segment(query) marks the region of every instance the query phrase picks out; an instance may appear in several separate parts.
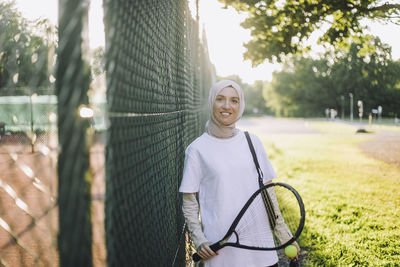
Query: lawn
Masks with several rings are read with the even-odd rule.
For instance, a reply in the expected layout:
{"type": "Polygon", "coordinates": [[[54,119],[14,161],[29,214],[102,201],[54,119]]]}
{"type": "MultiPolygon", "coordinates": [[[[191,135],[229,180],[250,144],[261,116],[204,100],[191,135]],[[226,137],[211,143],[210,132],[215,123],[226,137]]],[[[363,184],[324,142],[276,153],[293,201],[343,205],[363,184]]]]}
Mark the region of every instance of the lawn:
{"type": "Polygon", "coordinates": [[[297,189],[303,198],[306,208],[306,225],[299,241],[305,252],[304,266],[400,266],[400,169],[378,160],[368,157],[358,148],[358,144],[371,138],[372,134],[354,134],[354,126],[327,122],[309,121],[310,126],[320,132],[311,134],[267,134],[259,132],[255,132],[262,140],[279,177],[278,180],[289,183],[297,189]]]}

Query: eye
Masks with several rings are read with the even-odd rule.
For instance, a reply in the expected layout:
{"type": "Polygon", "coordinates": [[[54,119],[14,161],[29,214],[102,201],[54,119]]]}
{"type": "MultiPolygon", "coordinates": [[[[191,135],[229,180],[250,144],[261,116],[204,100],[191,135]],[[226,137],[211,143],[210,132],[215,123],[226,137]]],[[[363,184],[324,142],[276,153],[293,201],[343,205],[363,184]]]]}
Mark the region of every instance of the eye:
{"type": "Polygon", "coordinates": [[[232,102],[236,104],[240,102],[239,101],[238,99],[233,99],[232,102]]]}

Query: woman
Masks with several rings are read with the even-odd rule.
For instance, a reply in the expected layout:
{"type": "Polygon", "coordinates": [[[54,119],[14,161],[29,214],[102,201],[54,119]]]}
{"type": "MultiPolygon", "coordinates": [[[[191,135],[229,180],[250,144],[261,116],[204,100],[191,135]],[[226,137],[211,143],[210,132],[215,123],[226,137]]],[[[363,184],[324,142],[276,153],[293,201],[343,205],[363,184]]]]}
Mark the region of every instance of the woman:
{"type": "MultiPolygon", "coordinates": [[[[183,193],[183,213],[198,253],[204,260],[205,266],[211,267],[234,266],[242,267],[249,266],[274,266],[278,260],[276,251],[258,251],[229,247],[225,247],[217,252],[213,252],[208,246],[221,239],[244,204],[248,199],[259,187],[258,176],[246,138],[243,132],[235,127],[235,123],[241,118],[245,105],[243,91],[237,83],[229,80],[222,80],[211,87],[209,97],[210,118],[206,125],[206,131],[186,148],[183,178],[179,191],[183,193]],[[198,217],[200,205],[201,223],[198,217]],[[199,202],[195,199],[197,193],[199,202]]],[[[264,183],[270,182],[276,176],[261,142],[255,135],[250,134],[263,174],[264,183]]]]}

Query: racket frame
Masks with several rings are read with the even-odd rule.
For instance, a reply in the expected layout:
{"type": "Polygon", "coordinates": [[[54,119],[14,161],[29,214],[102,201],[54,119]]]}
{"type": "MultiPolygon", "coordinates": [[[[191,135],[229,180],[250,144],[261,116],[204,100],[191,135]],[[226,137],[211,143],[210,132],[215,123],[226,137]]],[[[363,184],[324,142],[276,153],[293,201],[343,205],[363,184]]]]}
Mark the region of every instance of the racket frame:
{"type": "MultiPolygon", "coordinates": [[[[255,191],[242,208],[232,223],[230,227],[224,237],[219,241],[209,246],[214,252],[226,246],[230,246],[244,249],[268,251],[281,249],[294,242],[300,235],[303,229],[305,222],[305,211],[304,204],[298,192],[292,187],[285,183],[278,182],[274,183],[269,183],[255,191]],[[244,245],[239,243],[239,237],[235,230],[236,227],[248,208],[261,191],[265,190],[268,195],[267,189],[276,186],[281,186],[286,188],[292,192],[295,196],[298,202],[300,209],[300,219],[299,226],[294,234],[292,232],[293,237],[286,242],[278,246],[274,247],[257,247],[244,245]],[[228,242],[233,233],[236,235],[236,242],[228,242]]],[[[200,260],[201,258],[197,253],[193,254],[193,259],[196,261],[200,260]]]]}

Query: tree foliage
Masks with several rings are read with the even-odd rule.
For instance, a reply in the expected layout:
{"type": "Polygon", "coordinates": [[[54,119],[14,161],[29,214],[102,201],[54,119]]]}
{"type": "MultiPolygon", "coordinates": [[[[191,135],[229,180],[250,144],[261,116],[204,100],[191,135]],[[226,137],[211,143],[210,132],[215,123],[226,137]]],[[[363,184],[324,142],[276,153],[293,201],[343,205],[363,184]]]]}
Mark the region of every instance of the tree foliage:
{"type": "Polygon", "coordinates": [[[42,88],[49,88],[54,81],[51,76],[51,70],[54,64],[55,44],[55,30],[46,19],[42,19],[30,22],[23,18],[20,13],[15,9],[15,2],[0,2],[0,93],[5,94],[9,93],[14,94],[19,94],[25,92],[18,92],[18,88],[29,87],[33,89],[32,92],[37,92],[42,88]]]}
{"type": "Polygon", "coordinates": [[[269,114],[273,113],[271,111],[266,104],[266,101],[263,95],[264,88],[268,85],[268,82],[257,80],[251,85],[246,84],[244,87],[244,91],[246,100],[245,114],[256,114],[260,115],[265,114],[269,114]]]}
{"type": "Polygon", "coordinates": [[[391,48],[380,42],[379,38],[371,38],[369,44],[361,45],[354,42],[346,51],[338,53],[327,53],[323,59],[315,59],[299,57],[293,57],[285,63],[282,71],[274,74],[272,83],[263,91],[268,106],[279,116],[311,116],[315,117],[324,116],[325,108],[336,109],[340,114],[344,104],[347,117],[349,114],[349,94],[352,93],[354,97],[354,110],[356,110],[356,101],[361,99],[364,103],[364,109],[367,114],[379,105],[383,107],[384,115],[389,116],[400,114],[400,71],[400,61],[391,61],[391,48]],[[368,52],[367,45],[375,46],[374,52],[368,52]]]}
{"type": "Polygon", "coordinates": [[[378,21],[386,23],[390,22],[400,24],[400,2],[393,0],[384,1],[379,0],[286,0],[218,0],[228,6],[232,6],[238,11],[244,12],[249,15],[242,24],[245,29],[250,29],[252,38],[245,46],[247,50],[244,55],[246,59],[250,59],[254,65],[261,64],[265,60],[281,62],[288,55],[301,54],[310,50],[310,45],[306,42],[313,32],[320,30],[323,35],[318,39],[320,43],[336,46],[343,44],[350,38],[363,39],[365,27],[360,22],[365,19],[378,21]]]}
{"type": "Polygon", "coordinates": [[[105,54],[104,47],[101,46],[96,48],[91,51],[91,65],[92,77],[96,77],[105,72],[105,60],[104,58],[105,54]]]}

